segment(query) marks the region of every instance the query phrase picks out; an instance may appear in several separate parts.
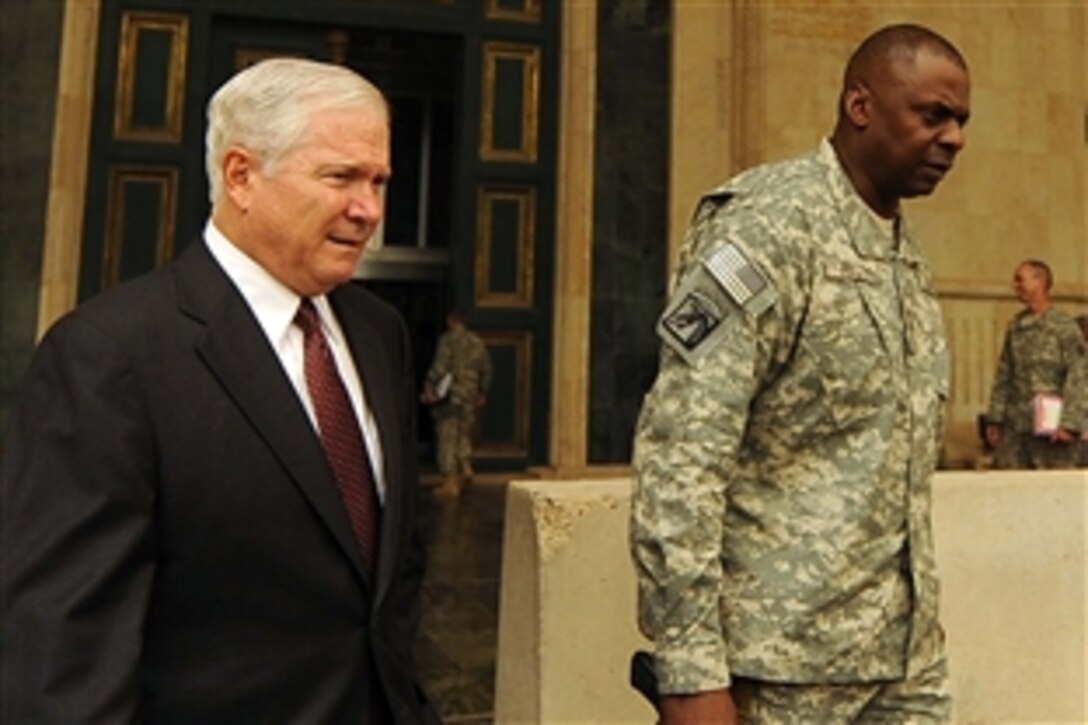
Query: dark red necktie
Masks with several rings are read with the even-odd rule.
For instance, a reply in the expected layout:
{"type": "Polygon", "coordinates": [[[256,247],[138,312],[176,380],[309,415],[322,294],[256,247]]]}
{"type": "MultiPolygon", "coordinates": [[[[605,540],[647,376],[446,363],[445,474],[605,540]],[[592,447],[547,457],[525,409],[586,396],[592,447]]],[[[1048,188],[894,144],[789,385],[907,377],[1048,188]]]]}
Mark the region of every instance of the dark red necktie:
{"type": "Polygon", "coordinates": [[[304,375],[316,415],[321,443],[336,479],[365,565],[372,573],[376,564],[380,510],[365,441],[344,384],[338,372],[316,310],[311,300],[303,298],[294,321],[304,333],[304,375]]]}

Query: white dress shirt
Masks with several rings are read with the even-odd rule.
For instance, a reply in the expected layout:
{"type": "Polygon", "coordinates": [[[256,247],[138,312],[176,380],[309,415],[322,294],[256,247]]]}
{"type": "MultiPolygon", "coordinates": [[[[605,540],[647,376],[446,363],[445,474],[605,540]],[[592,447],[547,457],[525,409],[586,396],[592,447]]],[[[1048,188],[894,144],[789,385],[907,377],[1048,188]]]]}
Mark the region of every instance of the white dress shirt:
{"type": "MultiPolygon", "coordinates": [[[[292,322],[302,299],[226,238],[209,219],[204,231],[204,239],[212,255],[242,295],[263,331],[300,399],[315,429],[318,425],[311,397],[305,381],[303,364],[304,354],[302,330],[292,322]]],[[[343,380],[366,442],[379,500],[384,501],[385,487],[382,450],[377,423],[367,404],[358,373],[341,328],[324,294],[311,299],[317,311],[340,376],[343,380]]]]}

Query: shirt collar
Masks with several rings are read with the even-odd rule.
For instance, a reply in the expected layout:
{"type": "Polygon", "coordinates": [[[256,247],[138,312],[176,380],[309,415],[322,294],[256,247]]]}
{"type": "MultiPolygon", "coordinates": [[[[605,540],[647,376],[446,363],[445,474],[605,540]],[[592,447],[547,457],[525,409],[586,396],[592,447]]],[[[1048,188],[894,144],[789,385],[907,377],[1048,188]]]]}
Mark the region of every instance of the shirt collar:
{"type": "MultiPolygon", "coordinates": [[[[301,297],[277,279],[258,263],[229,240],[209,218],[203,235],[211,253],[240,292],[264,331],[274,346],[278,345],[292,325],[300,303],[301,297]]],[[[340,334],[338,326],[329,324],[333,317],[326,295],[320,295],[312,298],[326,333],[340,343],[340,334]]]]}

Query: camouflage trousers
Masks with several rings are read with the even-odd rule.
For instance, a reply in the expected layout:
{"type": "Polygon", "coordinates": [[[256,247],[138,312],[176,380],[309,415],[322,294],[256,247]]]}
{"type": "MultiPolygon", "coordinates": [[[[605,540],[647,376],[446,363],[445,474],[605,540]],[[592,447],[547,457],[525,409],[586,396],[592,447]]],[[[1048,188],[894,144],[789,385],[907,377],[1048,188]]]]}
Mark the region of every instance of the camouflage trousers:
{"type": "Polygon", "coordinates": [[[475,422],[475,411],[471,408],[450,406],[435,416],[435,426],[438,469],[443,474],[454,474],[460,471],[462,462],[467,462],[471,459],[472,434],[475,422]]]}
{"type": "Polygon", "coordinates": [[[995,453],[994,460],[995,467],[1001,469],[1064,469],[1077,467],[1080,454],[1080,442],[1060,443],[1053,442],[1046,438],[1026,433],[1010,433],[1003,437],[995,453]]]}
{"type": "Polygon", "coordinates": [[[932,651],[927,661],[916,662],[904,680],[890,682],[836,685],[798,685],[771,683],[735,677],[732,690],[738,711],[739,722],[745,725],[831,725],[861,723],[885,724],[914,723],[925,724],[948,723],[951,718],[951,700],[947,685],[948,674],[947,661],[941,648],[932,651]]]}

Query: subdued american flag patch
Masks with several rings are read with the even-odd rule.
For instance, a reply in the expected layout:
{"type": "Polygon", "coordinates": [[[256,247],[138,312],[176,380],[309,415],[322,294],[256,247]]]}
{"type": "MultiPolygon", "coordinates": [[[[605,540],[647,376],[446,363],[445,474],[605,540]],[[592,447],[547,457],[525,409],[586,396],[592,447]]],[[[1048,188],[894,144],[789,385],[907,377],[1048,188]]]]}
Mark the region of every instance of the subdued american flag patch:
{"type": "Polygon", "coordinates": [[[738,305],[743,306],[766,288],[768,284],[762,273],[734,243],[728,243],[703,263],[708,271],[728,293],[738,305]]]}

